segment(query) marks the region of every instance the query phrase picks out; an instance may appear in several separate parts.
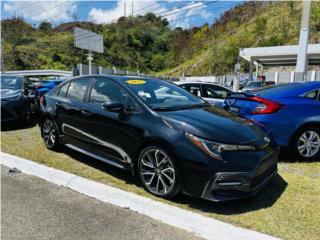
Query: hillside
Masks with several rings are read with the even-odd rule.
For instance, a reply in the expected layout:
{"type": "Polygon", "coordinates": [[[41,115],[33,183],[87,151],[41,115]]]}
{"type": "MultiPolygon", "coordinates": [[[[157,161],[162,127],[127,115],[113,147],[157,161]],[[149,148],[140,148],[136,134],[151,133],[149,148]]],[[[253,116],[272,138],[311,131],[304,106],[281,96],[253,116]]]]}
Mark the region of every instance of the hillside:
{"type": "MultiPolygon", "coordinates": [[[[213,24],[205,24],[200,28],[184,29],[179,28],[173,29],[168,25],[168,21],[149,13],[144,16],[121,18],[115,23],[109,24],[97,24],[86,22],[75,22],[65,23],[53,28],[47,23],[43,23],[37,28],[33,27],[20,18],[12,18],[1,21],[1,28],[3,40],[3,59],[6,70],[33,69],[42,69],[51,68],[69,70],[74,64],[86,61],[85,51],[73,48],[73,27],[77,26],[91,30],[103,35],[106,51],[102,54],[95,54],[94,64],[109,67],[115,66],[120,69],[137,70],[144,72],[177,76],[184,74],[203,75],[228,73],[233,71],[233,66],[237,60],[239,47],[269,46],[293,44],[298,44],[302,2],[249,2],[238,6],[226,12],[213,24]]],[[[313,2],[311,23],[310,43],[320,43],[320,2],[313,2]]],[[[242,64],[244,71],[248,70],[248,64],[242,64]]]]}

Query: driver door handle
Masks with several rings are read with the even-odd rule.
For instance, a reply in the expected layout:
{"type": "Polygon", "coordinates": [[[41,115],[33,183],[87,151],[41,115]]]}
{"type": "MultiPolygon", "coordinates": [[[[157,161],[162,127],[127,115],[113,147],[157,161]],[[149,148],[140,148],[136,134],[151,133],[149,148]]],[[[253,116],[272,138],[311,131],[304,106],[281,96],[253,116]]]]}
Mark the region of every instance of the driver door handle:
{"type": "Polygon", "coordinates": [[[87,110],[81,110],[81,115],[85,116],[86,117],[90,116],[91,114],[91,112],[87,110]]]}

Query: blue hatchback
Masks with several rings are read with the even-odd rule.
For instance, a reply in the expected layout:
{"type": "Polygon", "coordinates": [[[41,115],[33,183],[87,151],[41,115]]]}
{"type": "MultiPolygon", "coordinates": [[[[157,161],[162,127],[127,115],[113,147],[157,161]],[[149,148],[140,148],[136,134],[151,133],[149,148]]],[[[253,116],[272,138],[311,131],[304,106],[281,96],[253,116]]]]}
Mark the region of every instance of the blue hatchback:
{"type": "Polygon", "coordinates": [[[299,160],[320,160],[320,82],[298,82],[294,83],[282,84],[279,85],[263,88],[246,93],[231,93],[225,102],[225,108],[247,118],[251,119],[263,125],[272,131],[277,142],[280,146],[289,148],[290,152],[294,154],[299,160]]]}

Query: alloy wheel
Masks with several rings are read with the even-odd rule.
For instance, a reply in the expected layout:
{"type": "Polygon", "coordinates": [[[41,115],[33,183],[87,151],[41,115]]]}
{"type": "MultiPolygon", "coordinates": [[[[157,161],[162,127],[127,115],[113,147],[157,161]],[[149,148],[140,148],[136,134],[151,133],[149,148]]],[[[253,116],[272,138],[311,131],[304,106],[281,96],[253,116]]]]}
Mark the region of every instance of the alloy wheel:
{"type": "Polygon", "coordinates": [[[56,132],[52,121],[48,119],[46,119],[43,124],[42,130],[43,134],[43,136],[45,143],[48,148],[53,148],[55,144],[56,140],[56,132]]]}
{"type": "Polygon", "coordinates": [[[308,158],[310,158],[316,155],[320,150],[320,137],[318,133],[314,131],[307,131],[303,133],[298,140],[297,146],[299,154],[303,157],[308,158]]]}
{"type": "Polygon", "coordinates": [[[144,184],[148,190],[156,195],[163,196],[170,194],[174,187],[176,180],[176,174],[173,162],[167,154],[163,151],[157,148],[150,148],[144,152],[141,157],[140,162],[140,172],[141,178],[144,184]]]}

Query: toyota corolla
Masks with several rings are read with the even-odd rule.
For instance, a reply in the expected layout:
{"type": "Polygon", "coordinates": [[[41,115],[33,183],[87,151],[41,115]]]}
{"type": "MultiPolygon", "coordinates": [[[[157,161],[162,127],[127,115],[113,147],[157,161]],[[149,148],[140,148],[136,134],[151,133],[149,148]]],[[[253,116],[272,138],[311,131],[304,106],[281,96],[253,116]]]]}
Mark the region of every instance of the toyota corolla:
{"type": "Polygon", "coordinates": [[[206,102],[183,89],[169,82],[157,79],[122,76],[92,75],[78,77],[66,81],[45,95],[41,100],[41,116],[39,124],[46,147],[53,150],[58,148],[62,145],[119,168],[127,170],[138,175],[146,190],[157,196],[168,198],[172,197],[182,192],[186,194],[214,201],[224,201],[249,196],[254,194],[264,187],[275,174],[277,170],[278,148],[268,132],[250,121],[239,117],[222,109],[215,108],[206,102]]]}

